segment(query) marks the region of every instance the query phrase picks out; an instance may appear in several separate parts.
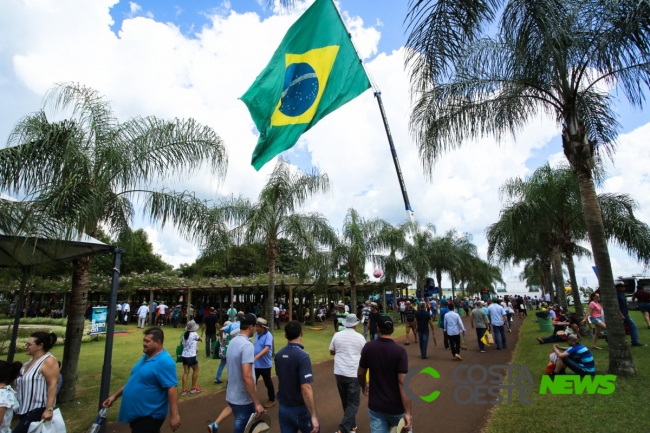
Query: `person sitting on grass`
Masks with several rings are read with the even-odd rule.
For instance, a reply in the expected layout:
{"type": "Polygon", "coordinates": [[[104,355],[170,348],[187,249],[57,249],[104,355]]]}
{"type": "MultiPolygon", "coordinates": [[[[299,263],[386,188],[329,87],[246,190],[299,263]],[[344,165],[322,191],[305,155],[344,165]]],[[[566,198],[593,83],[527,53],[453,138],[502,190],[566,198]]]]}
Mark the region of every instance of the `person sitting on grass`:
{"type": "Polygon", "coordinates": [[[553,322],[554,330],[551,336],[544,338],[538,336],[537,340],[540,344],[564,342],[567,338],[567,335],[573,333],[578,336],[578,341],[580,341],[578,322],[574,315],[567,315],[559,311],[559,308],[555,321],[553,322]]]}
{"type": "Polygon", "coordinates": [[[554,371],[550,374],[551,378],[558,374],[564,374],[567,367],[575,373],[582,376],[589,375],[595,375],[595,365],[594,358],[590,351],[583,345],[579,342],[576,334],[570,333],[567,338],[568,348],[558,346],[554,344],[554,351],[557,356],[557,359],[554,371]]]}

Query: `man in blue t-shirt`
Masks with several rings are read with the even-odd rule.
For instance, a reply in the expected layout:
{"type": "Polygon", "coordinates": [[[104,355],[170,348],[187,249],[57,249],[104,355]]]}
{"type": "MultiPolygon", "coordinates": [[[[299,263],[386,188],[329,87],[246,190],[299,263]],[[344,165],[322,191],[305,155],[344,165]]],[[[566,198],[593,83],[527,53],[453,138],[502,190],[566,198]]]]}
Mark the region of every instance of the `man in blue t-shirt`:
{"type": "Polygon", "coordinates": [[[262,318],[258,318],[256,324],[256,334],[254,346],[254,351],[255,383],[261,375],[267,389],[268,397],[268,401],[262,406],[269,408],[275,405],[275,392],[273,383],[271,378],[271,374],[273,350],[273,334],[268,331],[268,324],[266,320],[262,318]]]}
{"type": "Polygon", "coordinates": [[[589,350],[583,345],[578,342],[578,338],[576,334],[570,333],[567,338],[567,342],[570,348],[562,348],[554,344],[554,351],[558,357],[554,371],[550,376],[552,377],[561,372],[567,367],[576,374],[581,375],[595,375],[595,364],[593,356],[589,350]]]}
{"type": "Polygon", "coordinates": [[[143,339],[144,355],[135,365],[127,382],[111,396],[103,402],[103,407],[110,407],[118,397],[123,396],[118,418],[120,422],[130,424],[132,433],[150,433],[159,432],[168,412],[170,413],[170,425],[173,432],[181,426],[181,421],[178,409],[178,403],[176,365],[174,360],[168,352],[163,348],[164,334],[161,328],[153,327],[145,330],[143,339]]]}
{"type": "Polygon", "coordinates": [[[304,347],[300,344],[303,336],[301,325],[296,321],[289,321],[284,329],[288,344],[275,355],[276,372],[279,386],[277,397],[280,404],[279,415],[280,431],[288,431],[306,433],[319,430],[319,421],[317,416],[312,386],[313,378],[310,356],[304,351],[304,347]]]}

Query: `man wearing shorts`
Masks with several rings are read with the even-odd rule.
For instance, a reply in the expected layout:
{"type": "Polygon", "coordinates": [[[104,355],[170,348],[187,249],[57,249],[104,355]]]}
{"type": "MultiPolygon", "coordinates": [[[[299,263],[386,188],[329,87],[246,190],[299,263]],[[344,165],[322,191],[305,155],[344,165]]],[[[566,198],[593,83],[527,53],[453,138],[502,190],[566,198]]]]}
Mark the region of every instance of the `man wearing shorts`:
{"type": "Polygon", "coordinates": [[[417,325],[415,318],[415,311],[411,305],[410,301],[406,301],[406,307],[404,313],[406,321],[406,340],[405,345],[409,345],[409,333],[411,329],[413,333],[415,338],[415,343],[418,344],[417,325]]]}

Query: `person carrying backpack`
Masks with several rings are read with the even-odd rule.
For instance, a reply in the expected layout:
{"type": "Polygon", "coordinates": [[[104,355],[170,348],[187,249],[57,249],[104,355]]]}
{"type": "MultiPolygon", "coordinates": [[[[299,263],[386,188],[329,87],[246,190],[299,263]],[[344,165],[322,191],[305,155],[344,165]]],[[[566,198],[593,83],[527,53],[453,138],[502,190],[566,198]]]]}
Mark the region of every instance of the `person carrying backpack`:
{"type": "Polygon", "coordinates": [[[408,300],[406,303],[406,308],[404,314],[406,321],[406,340],[405,345],[410,345],[409,338],[409,333],[411,329],[413,333],[415,338],[415,343],[418,344],[417,325],[415,318],[415,311],[411,305],[411,304],[408,300]]]}
{"type": "Polygon", "coordinates": [[[230,333],[230,329],[229,325],[231,325],[231,321],[226,321],[223,328],[220,330],[219,341],[219,352],[220,364],[218,368],[214,382],[216,384],[222,384],[221,378],[223,371],[226,365],[226,359],[228,346],[231,338],[230,333]]]}

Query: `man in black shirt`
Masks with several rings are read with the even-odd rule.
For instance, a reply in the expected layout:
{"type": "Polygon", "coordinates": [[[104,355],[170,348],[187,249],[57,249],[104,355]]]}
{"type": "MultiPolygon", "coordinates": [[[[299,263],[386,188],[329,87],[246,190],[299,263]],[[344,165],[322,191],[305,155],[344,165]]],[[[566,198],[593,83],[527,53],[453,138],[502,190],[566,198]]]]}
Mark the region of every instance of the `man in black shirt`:
{"type": "Polygon", "coordinates": [[[371,310],[369,317],[369,322],[368,329],[370,337],[370,341],[374,341],[378,338],[377,327],[378,321],[381,316],[378,309],[378,304],[375,302],[371,302],[370,306],[371,310]]]}
{"type": "Polygon", "coordinates": [[[296,321],[290,321],[284,329],[288,344],[277,353],[275,357],[276,373],[278,377],[278,392],[276,397],[280,404],[278,417],[281,431],[291,431],[305,433],[319,432],[319,422],[317,417],[313,392],[311,384],[314,381],[312,371],[310,358],[300,343],[303,335],[300,323],[296,321]]]}
{"type": "Polygon", "coordinates": [[[419,338],[421,355],[422,359],[427,359],[427,351],[429,336],[429,327],[431,330],[431,334],[433,335],[434,343],[434,347],[437,347],[437,343],[435,339],[433,322],[429,313],[426,309],[426,305],[423,301],[419,306],[418,310],[415,314],[415,318],[417,325],[417,334],[419,338]]]}
{"type": "Polygon", "coordinates": [[[215,313],[215,308],[210,306],[209,314],[203,316],[202,325],[202,329],[201,336],[205,331],[205,343],[206,357],[210,357],[213,344],[216,340],[218,321],[218,319],[215,313]]]}
{"type": "Polygon", "coordinates": [[[391,427],[397,426],[401,419],[405,420],[404,431],[409,431],[411,426],[411,402],[406,395],[404,388],[404,381],[408,368],[408,357],[405,349],[396,344],[390,336],[394,330],[394,325],[392,319],[386,316],[380,316],[378,323],[379,338],[366,344],[362,350],[357,373],[357,378],[363,393],[368,397],[368,409],[371,432],[379,431],[384,432],[390,431],[391,427]],[[369,385],[366,381],[366,372],[370,370],[369,385]]]}
{"type": "Polygon", "coordinates": [[[412,330],[415,338],[415,343],[418,344],[417,325],[415,319],[415,311],[408,300],[406,303],[406,308],[404,313],[406,321],[406,340],[405,345],[409,345],[409,331],[412,330]]]}

